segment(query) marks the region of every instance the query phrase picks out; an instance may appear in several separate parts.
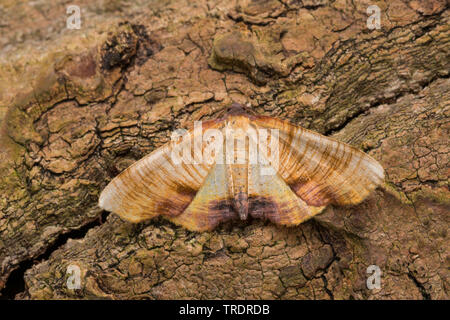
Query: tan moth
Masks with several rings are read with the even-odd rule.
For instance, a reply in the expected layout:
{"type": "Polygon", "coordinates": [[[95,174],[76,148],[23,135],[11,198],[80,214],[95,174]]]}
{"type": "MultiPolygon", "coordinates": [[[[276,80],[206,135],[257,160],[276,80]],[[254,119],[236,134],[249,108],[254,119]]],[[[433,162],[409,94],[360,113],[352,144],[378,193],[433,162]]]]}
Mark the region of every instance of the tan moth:
{"type": "Polygon", "coordinates": [[[128,221],[137,222],[161,215],[174,223],[194,231],[205,231],[213,229],[222,222],[233,219],[245,220],[249,215],[255,218],[268,219],[277,224],[290,226],[297,225],[319,213],[329,204],[352,205],[359,203],[384,180],[384,170],[376,160],[359,150],[346,144],[276,118],[258,115],[241,105],[234,102],[223,118],[203,122],[201,128],[190,129],[181,139],[173,140],[136,162],[111,181],[102,192],[99,199],[99,207],[115,213],[128,221]],[[210,147],[215,140],[215,147],[210,147]],[[269,173],[263,170],[270,168],[269,173]]]}

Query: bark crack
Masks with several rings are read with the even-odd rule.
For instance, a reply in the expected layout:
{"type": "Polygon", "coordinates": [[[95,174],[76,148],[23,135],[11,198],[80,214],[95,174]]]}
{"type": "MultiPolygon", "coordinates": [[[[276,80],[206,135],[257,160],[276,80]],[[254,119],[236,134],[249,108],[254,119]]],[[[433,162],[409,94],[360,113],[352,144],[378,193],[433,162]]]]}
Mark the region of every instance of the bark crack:
{"type": "Polygon", "coordinates": [[[45,261],[45,260],[49,259],[52,253],[63,247],[69,239],[83,239],[89,231],[103,224],[110,213],[106,211],[102,211],[98,218],[84,225],[77,229],[72,230],[68,232],[59,234],[57,238],[40,254],[37,257],[28,259],[21,261],[16,269],[11,272],[4,287],[0,292],[0,300],[9,300],[14,299],[17,295],[21,295],[25,294],[27,290],[24,277],[26,272],[34,266],[45,261]]]}
{"type": "Polygon", "coordinates": [[[407,276],[410,278],[418,289],[422,296],[424,300],[431,300],[431,296],[430,295],[426,290],[424,286],[419,282],[412,272],[408,272],[407,276]]]}

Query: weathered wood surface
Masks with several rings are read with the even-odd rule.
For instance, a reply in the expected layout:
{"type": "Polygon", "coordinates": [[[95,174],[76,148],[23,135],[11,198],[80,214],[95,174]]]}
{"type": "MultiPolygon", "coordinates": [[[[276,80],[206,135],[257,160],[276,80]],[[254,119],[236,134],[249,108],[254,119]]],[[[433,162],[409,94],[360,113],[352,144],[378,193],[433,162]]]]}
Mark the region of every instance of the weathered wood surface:
{"type": "Polygon", "coordinates": [[[61,1],[27,3],[7,0],[1,3],[0,42],[0,285],[4,297],[29,298],[182,298],[355,299],[376,298],[448,299],[449,156],[450,48],[449,12],[446,1],[305,1],[108,1],[101,5],[88,1],[78,1],[83,13],[81,30],[66,30],[66,5],[61,1]],[[211,232],[194,233],[162,220],[131,224],[112,214],[99,221],[98,195],[104,186],[125,167],[168,141],[172,130],[190,126],[194,120],[214,118],[233,101],[248,103],[259,113],[279,117],[358,147],[379,161],[386,170],[386,183],[361,204],[350,208],[329,207],[317,217],[292,229],[258,221],[226,224],[211,232]],[[374,3],[381,8],[381,30],[368,30],[366,8],[374,3]],[[366,286],[368,265],[378,265],[382,271],[381,289],[369,290],[366,286]],[[68,289],[66,285],[69,265],[78,265],[81,271],[81,290],[68,289]],[[26,287],[20,290],[20,280],[24,278],[26,287]]]}

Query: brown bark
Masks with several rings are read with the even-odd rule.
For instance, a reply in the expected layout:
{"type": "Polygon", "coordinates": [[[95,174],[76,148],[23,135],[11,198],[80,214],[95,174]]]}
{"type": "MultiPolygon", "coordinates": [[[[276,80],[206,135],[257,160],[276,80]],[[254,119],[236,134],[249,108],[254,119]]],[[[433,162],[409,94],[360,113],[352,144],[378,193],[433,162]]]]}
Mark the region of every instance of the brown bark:
{"type": "Polygon", "coordinates": [[[0,193],[0,285],[4,297],[57,299],[62,298],[136,298],[359,299],[448,299],[449,153],[450,43],[449,12],[446,1],[274,1],[144,1],[132,3],[117,0],[103,6],[87,1],[77,1],[82,9],[82,29],[66,30],[66,7],[60,0],[34,6],[8,1],[0,9],[4,14],[0,54],[0,193]],[[96,204],[100,191],[118,172],[167,141],[173,129],[189,126],[194,120],[214,118],[233,101],[249,104],[260,113],[280,117],[359,147],[380,161],[387,173],[386,183],[361,204],[350,208],[329,207],[317,217],[292,229],[258,221],[225,224],[213,232],[193,233],[159,219],[133,225],[100,211],[96,204]],[[373,3],[381,8],[381,30],[368,30],[366,8],[373,3]],[[381,289],[369,290],[366,285],[368,265],[381,267],[381,289]],[[81,271],[81,290],[66,287],[68,265],[78,265],[81,271]],[[16,290],[22,278],[26,281],[24,290],[16,290]]]}

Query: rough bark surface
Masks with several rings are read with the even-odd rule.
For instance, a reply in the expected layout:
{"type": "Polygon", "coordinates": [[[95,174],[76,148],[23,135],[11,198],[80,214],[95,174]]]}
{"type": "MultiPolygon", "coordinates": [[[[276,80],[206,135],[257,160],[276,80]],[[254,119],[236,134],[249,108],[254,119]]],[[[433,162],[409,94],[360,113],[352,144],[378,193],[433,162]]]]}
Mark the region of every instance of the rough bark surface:
{"type": "Polygon", "coordinates": [[[81,30],[66,29],[66,1],[6,1],[0,5],[0,122],[0,286],[3,297],[33,299],[85,298],[130,298],[327,299],[449,299],[449,191],[450,39],[449,8],[446,0],[380,1],[323,0],[209,1],[104,1],[99,4],[85,0],[76,1],[83,11],[81,30]],[[251,105],[258,113],[276,116],[352,144],[376,158],[386,168],[386,183],[361,204],[350,208],[329,207],[318,217],[292,229],[258,221],[225,224],[212,232],[194,234],[160,219],[134,225],[97,208],[98,195],[104,186],[125,167],[168,141],[173,129],[191,126],[194,120],[215,118],[233,101],[251,105]],[[381,30],[368,30],[366,7],[375,4],[381,8],[381,30]],[[381,270],[381,289],[369,290],[366,285],[368,265],[377,265],[381,270]],[[81,289],[67,288],[68,266],[77,265],[81,271],[81,289]]]}

